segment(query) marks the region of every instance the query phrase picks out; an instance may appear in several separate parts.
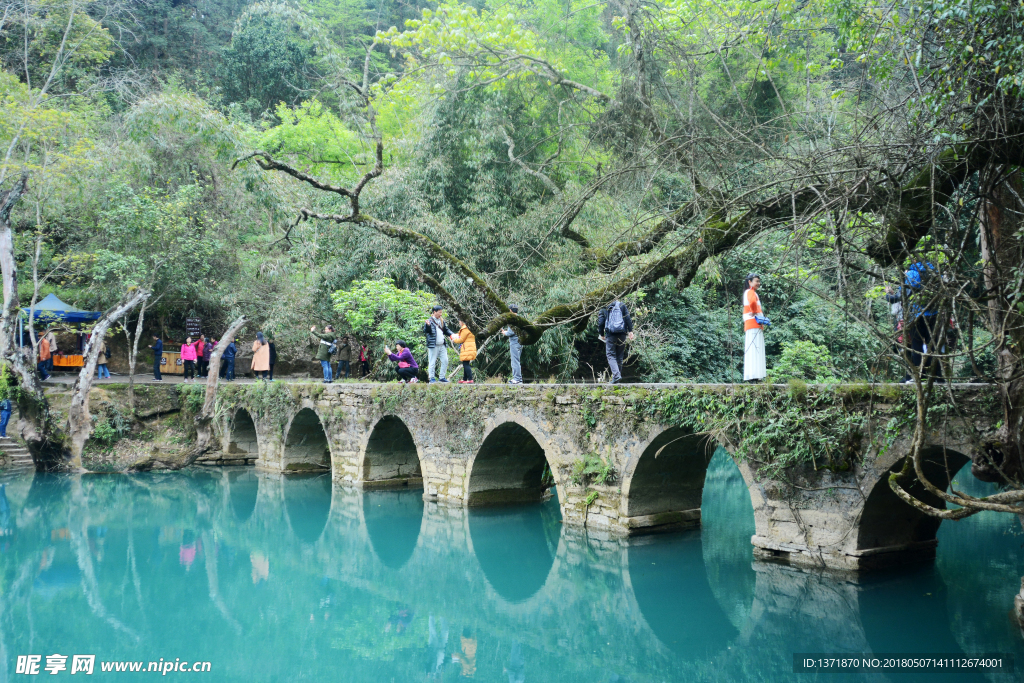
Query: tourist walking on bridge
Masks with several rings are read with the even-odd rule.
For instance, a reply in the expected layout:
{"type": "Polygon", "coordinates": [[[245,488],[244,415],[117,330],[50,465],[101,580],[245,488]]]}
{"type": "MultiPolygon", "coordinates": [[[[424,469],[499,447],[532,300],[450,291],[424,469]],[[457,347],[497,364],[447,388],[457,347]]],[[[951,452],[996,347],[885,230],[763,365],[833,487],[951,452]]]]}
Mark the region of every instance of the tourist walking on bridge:
{"type": "Polygon", "coordinates": [[[205,364],[204,357],[206,346],[206,338],[200,334],[195,345],[196,351],[196,376],[201,378],[205,376],[204,365],[205,364]]]}
{"type": "Polygon", "coordinates": [[[110,378],[110,372],[107,364],[110,356],[110,352],[104,340],[100,345],[98,356],[97,372],[97,376],[99,379],[110,378]]]}
{"type": "Polygon", "coordinates": [[[423,328],[426,339],[426,344],[428,351],[428,379],[430,383],[438,382],[447,383],[448,360],[445,339],[455,334],[446,324],[443,320],[443,307],[435,305],[423,328]],[[435,376],[435,366],[438,372],[435,376]]]}
{"type": "Polygon", "coordinates": [[[154,335],[153,337],[154,343],[150,347],[154,352],[154,368],[153,366],[154,381],[162,381],[161,368],[163,357],[163,343],[159,336],[154,335]]]}
{"type": "Polygon", "coordinates": [[[181,347],[180,352],[180,357],[183,362],[183,382],[192,382],[195,378],[195,366],[198,355],[196,344],[189,335],[181,347]]]}
{"type": "MultiPolygon", "coordinates": [[[[904,287],[902,291],[908,303],[905,313],[905,330],[908,334],[907,345],[911,351],[907,354],[909,363],[917,367],[923,376],[932,373],[937,377],[937,381],[943,381],[942,366],[933,355],[936,351],[933,344],[933,336],[940,332],[936,324],[937,318],[937,299],[934,291],[929,291],[928,285],[937,273],[934,264],[920,261],[911,265],[904,275],[904,287]]],[[[904,384],[914,381],[909,371],[903,379],[904,384]]]]}
{"type": "Polygon", "coordinates": [[[257,332],[257,337],[252,346],[253,356],[251,363],[251,369],[254,373],[254,377],[258,377],[262,372],[262,379],[267,380],[270,369],[270,349],[262,332],[257,332]]]}
{"type": "MultiPolygon", "coordinates": [[[[511,363],[512,376],[508,383],[511,384],[523,384],[521,365],[521,359],[522,347],[517,334],[513,328],[510,326],[502,329],[502,334],[508,339],[511,363]]],[[[513,305],[509,307],[510,312],[517,314],[519,310],[517,306],[513,305]]]]}
{"type": "Polygon", "coordinates": [[[269,381],[274,381],[274,368],[277,362],[277,356],[276,345],[272,337],[269,337],[267,344],[269,352],[269,381]]]}
{"type": "Polygon", "coordinates": [[[477,356],[477,348],[474,334],[469,329],[463,321],[459,320],[459,332],[451,337],[453,343],[459,345],[459,357],[463,367],[464,378],[458,383],[469,384],[474,384],[473,376],[470,364],[477,356]]]}
{"type": "Polygon", "coordinates": [[[354,349],[355,343],[351,336],[346,336],[342,338],[341,342],[338,346],[338,367],[336,376],[340,379],[348,379],[351,371],[351,362],[354,349]]]}
{"type": "Polygon", "coordinates": [[[747,288],[743,295],[743,318],[745,335],[744,350],[744,381],[760,381],[766,377],[766,358],[764,330],[770,322],[764,315],[757,291],[761,283],[760,277],[754,273],[750,273],[746,279],[747,288]]]}
{"type": "Polygon", "coordinates": [[[628,310],[624,304],[615,299],[608,307],[601,309],[598,320],[599,339],[605,343],[606,355],[612,377],[611,382],[613,384],[620,382],[622,378],[621,372],[622,368],[626,341],[634,339],[633,324],[628,310]]]}
{"type": "Polygon", "coordinates": [[[13,404],[9,396],[5,396],[0,402],[0,438],[7,438],[6,430],[13,410],[13,404]]]}
{"type": "Polygon", "coordinates": [[[39,341],[38,346],[39,352],[37,361],[37,370],[42,381],[47,380],[50,375],[47,369],[48,363],[51,357],[50,344],[45,334],[39,341]]]}
{"type": "Polygon", "coordinates": [[[235,364],[237,352],[237,347],[234,340],[230,340],[224,350],[222,356],[222,362],[225,367],[225,381],[235,381],[235,364]]]}
{"type": "Polygon", "coordinates": [[[359,359],[362,371],[362,378],[365,378],[369,376],[370,370],[368,355],[368,349],[365,342],[359,342],[359,359]]]}

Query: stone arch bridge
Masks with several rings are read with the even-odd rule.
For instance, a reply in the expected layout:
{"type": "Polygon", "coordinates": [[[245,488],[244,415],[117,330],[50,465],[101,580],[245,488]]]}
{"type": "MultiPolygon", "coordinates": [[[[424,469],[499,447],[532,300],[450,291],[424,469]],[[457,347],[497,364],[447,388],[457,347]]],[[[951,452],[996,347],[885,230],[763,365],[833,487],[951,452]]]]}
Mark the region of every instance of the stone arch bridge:
{"type": "MultiPolygon", "coordinates": [[[[576,385],[487,386],[387,385],[280,383],[221,387],[218,396],[220,450],[204,457],[205,464],[253,464],[258,470],[287,473],[329,470],[334,482],[359,488],[422,487],[424,500],[457,506],[537,502],[556,494],[564,523],[615,536],[699,526],[705,474],[713,452],[721,445],[732,455],[738,450],[725,431],[711,435],[680,426],[657,409],[658,401],[669,394],[714,396],[725,402],[746,391],[792,393],[790,386],[750,387],[727,385],[631,385],[617,388],[576,385]]],[[[904,419],[911,389],[861,386],[821,389],[834,392],[845,413],[862,413],[861,429],[838,446],[857,453],[837,467],[796,467],[773,479],[757,456],[733,457],[750,493],[757,531],[751,540],[757,557],[806,566],[858,571],[934,557],[939,520],[925,516],[899,500],[887,485],[888,473],[901,467],[909,448],[910,420],[904,419]]],[[[958,411],[928,438],[928,468],[933,482],[944,487],[969,460],[968,455],[991,436],[998,418],[990,387],[960,384],[949,392],[958,411]]],[[[811,443],[828,463],[838,445],[811,443]]],[[[916,490],[918,498],[930,500],[924,490],[916,490]]]]}

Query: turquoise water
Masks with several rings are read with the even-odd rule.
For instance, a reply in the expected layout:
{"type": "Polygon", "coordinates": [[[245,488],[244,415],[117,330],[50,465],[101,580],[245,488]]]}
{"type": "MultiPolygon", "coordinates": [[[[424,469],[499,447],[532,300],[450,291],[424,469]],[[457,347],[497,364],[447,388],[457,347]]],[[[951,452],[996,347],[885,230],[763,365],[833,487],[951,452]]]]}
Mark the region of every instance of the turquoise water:
{"type": "Polygon", "coordinates": [[[703,531],[647,537],[628,542],[563,529],[557,504],[468,511],[423,503],[419,492],[364,492],[332,486],[327,477],[284,478],[241,468],[146,475],[29,476],[7,480],[0,503],[0,680],[22,680],[15,672],[18,655],[40,654],[51,655],[70,655],[95,654],[97,677],[150,681],[157,673],[100,673],[102,661],[210,661],[210,674],[170,672],[169,677],[229,681],[453,681],[463,677],[505,683],[525,681],[613,682],[836,680],[1020,681],[1024,640],[1009,618],[1012,590],[1024,572],[1024,536],[1016,519],[991,515],[943,525],[936,563],[853,582],[752,561],[749,539],[754,530],[749,498],[733,463],[718,453],[707,476],[703,531]],[[978,674],[852,675],[791,673],[793,652],[1010,652],[1018,658],[1018,674],[982,676],[978,674]]]}

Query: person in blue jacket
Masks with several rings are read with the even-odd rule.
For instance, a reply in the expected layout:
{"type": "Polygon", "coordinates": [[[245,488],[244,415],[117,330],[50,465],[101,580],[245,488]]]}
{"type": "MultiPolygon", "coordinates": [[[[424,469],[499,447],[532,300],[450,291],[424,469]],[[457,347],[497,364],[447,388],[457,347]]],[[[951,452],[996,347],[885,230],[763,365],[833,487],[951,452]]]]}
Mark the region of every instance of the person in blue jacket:
{"type": "Polygon", "coordinates": [[[237,350],[234,340],[232,340],[225,349],[222,356],[222,362],[226,365],[225,376],[225,381],[234,381],[235,377],[235,361],[237,350]]]}
{"type": "Polygon", "coordinates": [[[2,399],[0,399],[0,437],[6,438],[6,431],[13,409],[13,403],[9,397],[6,396],[2,399]]]}
{"type": "MultiPolygon", "coordinates": [[[[935,266],[930,262],[918,261],[910,266],[904,276],[904,289],[902,293],[906,295],[907,305],[904,313],[904,328],[908,336],[907,343],[909,347],[908,362],[921,369],[922,375],[926,374],[934,368],[941,381],[941,367],[930,354],[935,349],[929,349],[937,320],[937,302],[935,293],[927,290],[925,286],[928,279],[936,275],[935,266]]],[[[913,381],[909,372],[904,378],[904,382],[913,381]]]]}

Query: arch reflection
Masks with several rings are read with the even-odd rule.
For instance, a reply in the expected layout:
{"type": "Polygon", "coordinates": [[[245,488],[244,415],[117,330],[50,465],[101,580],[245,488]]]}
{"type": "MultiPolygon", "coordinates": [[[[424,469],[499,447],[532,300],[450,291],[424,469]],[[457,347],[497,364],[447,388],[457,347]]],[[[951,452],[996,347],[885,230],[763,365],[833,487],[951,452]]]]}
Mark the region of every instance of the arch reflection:
{"type": "Polygon", "coordinates": [[[330,513],[332,496],[332,484],[330,476],[326,474],[298,474],[287,476],[282,483],[285,506],[292,530],[302,542],[312,544],[318,540],[326,527],[330,513]]]}
{"type": "Polygon", "coordinates": [[[257,500],[259,484],[259,479],[253,470],[240,470],[228,473],[229,497],[232,511],[237,521],[244,522],[248,520],[254,512],[257,500]]]}
{"type": "Polygon", "coordinates": [[[363,506],[364,520],[372,548],[380,561],[386,566],[392,569],[400,569],[411,557],[416,547],[422,523],[423,511],[423,501],[421,492],[404,490],[367,491],[363,495],[363,506]]]}
{"type": "Polygon", "coordinates": [[[710,587],[703,559],[702,539],[698,532],[689,532],[679,535],[650,537],[636,541],[629,546],[628,553],[629,576],[637,604],[646,622],[660,642],[682,658],[699,658],[709,656],[725,649],[739,634],[721,608],[710,587]]]}
{"type": "MultiPolygon", "coordinates": [[[[962,654],[962,650],[950,629],[950,616],[947,608],[948,596],[947,586],[934,565],[922,565],[912,568],[868,576],[861,581],[861,592],[859,597],[860,617],[866,639],[872,651],[876,653],[899,652],[938,652],[951,655],[962,654]],[[911,623],[893,615],[914,615],[911,623]]],[[[984,680],[980,676],[975,679],[957,674],[956,680],[984,680]]]]}
{"type": "Polygon", "coordinates": [[[523,602],[537,593],[546,581],[554,562],[560,531],[560,511],[556,500],[552,499],[541,505],[523,507],[475,508],[469,510],[469,529],[473,551],[486,579],[494,590],[507,601],[513,603],[523,602]]]}

